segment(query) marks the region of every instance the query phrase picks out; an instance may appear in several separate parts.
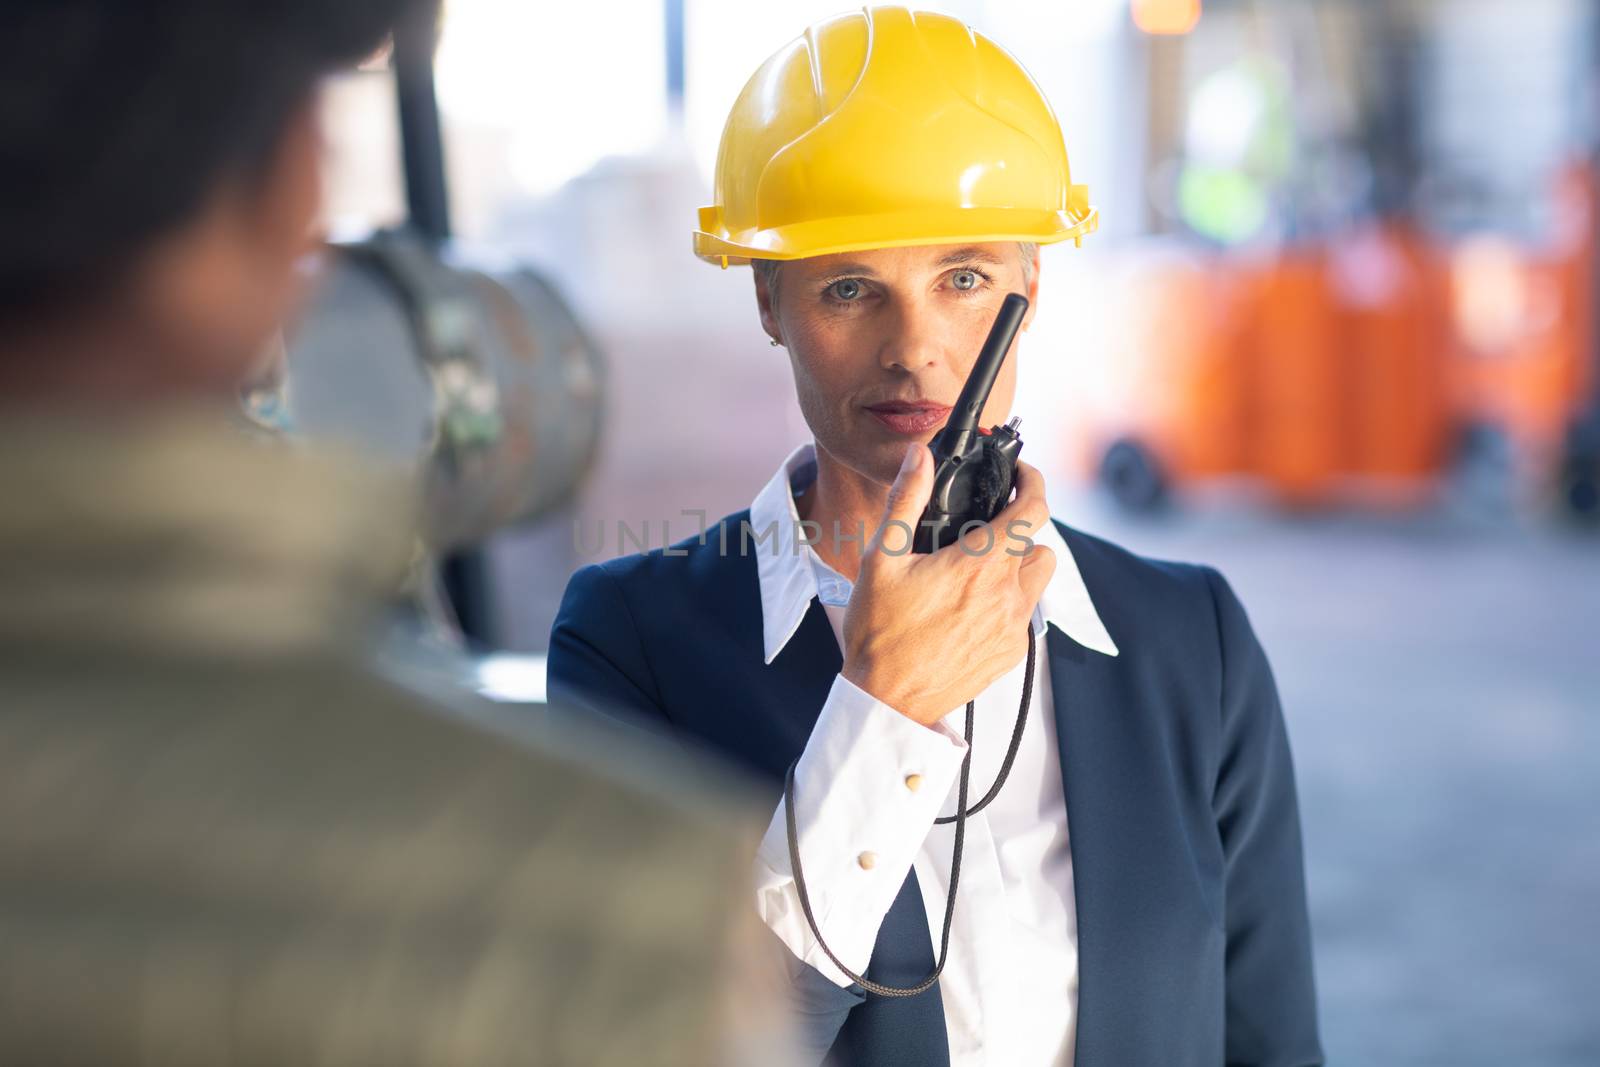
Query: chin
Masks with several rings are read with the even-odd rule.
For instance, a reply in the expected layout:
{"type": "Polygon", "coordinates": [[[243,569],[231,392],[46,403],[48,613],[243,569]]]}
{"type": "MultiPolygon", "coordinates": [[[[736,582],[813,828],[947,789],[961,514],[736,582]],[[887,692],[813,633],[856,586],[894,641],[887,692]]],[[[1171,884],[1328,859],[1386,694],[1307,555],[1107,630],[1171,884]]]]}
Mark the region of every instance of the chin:
{"type": "Polygon", "coordinates": [[[897,438],[879,444],[869,450],[870,455],[862,464],[851,464],[855,469],[885,487],[891,486],[897,477],[907,448],[918,440],[912,438],[897,438]]]}
{"type": "Polygon", "coordinates": [[[849,440],[836,444],[825,442],[812,433],[819,451],[827,454],[834,462],[863,477],[886,488],[892,485],[897,476],[907,448],[912,443],[930,444],[940,430],[935,429],[917,437],[902,437],[881,432],[875,433],[869,428],[868,432],[856,435],[849,440]]]}

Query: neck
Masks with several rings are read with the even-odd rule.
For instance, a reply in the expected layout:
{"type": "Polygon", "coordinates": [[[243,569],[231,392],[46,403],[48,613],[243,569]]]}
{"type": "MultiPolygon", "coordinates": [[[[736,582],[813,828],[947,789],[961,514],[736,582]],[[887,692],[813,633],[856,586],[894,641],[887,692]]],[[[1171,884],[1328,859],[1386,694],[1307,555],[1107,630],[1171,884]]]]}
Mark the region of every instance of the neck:
{"type": "Polygon", "coordinates": [[[815,482],[796,502],[801,519],[816,523],[819,530],[814,548],[825,563],[853,582],[858,579],[864,543],[851,539],[859,530],[867,539],[873,535],[887,505],[889,486],[878,482],[845,465],[821,446],[816,444],[817,476],[815,482]]]}
{"type": "Polygon", "coordinates": [[[6,339],[0,350],[0,406],[12,408],[82,409],[96,412],[136,410],[164,401],[217,399],[230,392],[220,382],[204,380],[195,368],[154,342],[134,324],[119,327],[100,321],[88,320],[80,324],[36,331],[6,339]]]}

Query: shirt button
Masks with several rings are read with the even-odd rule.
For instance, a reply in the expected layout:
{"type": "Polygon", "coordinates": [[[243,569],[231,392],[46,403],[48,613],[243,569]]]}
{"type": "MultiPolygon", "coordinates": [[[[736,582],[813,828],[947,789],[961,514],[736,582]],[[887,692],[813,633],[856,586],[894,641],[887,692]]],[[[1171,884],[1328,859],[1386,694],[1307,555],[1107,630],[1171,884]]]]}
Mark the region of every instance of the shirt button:
{"type": "Polygon", "coordinates": [[[910,791],[915,792],[919,790],[922,783],[922,775],[915,773],[905,775],[904,783],[906,788],[910,791]]]}
{"type": "Polygon", "coordinates": [[[857,860],[860,867],[865,870],[870,870],[875,867],[877,858],[875,853],[871,851],[863,851],[858,856],[857,860]]]}

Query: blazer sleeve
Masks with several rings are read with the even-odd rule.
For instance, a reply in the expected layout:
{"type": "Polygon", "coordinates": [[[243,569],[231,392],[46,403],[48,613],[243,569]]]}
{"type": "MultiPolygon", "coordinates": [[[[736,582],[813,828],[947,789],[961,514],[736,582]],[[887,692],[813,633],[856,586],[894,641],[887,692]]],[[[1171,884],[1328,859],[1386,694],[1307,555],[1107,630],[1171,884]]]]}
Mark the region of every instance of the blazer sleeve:
{"type": "Polygon", "coordinates": [[[1291,754],[1277,690],[1268,660],[1234,591],[1218,570],[1204,567],[1216,610],[1222,666],[1221,747],[1213,805],[1224,853],[1226,949],[1225,1060],[1230,1067],[1313,1067],[1324,1062],[1319,1040],[1301,834],[1291,754]]]}
{"type": "Polygon", "coordinates": [[[681,739],[672,736],[671,722],[663,706],[631,612],[616,580],[599,563],[581,567],[570,579],[553,624],[547,656],[547,695],[549,702],[651,730],[681,745],[681,739]]]}
{"type": "MultiPolygon", "coordinates": [[[[587,564],[571,577],[553,624],[547,657],[547,694],[550,702],[645,729],[682,745],[659,694],[633,616],[617,580],[600,564],[587,564]]],[[[851,1010],[865,1001],[866,993],[858,984],[842,988],[812,966],[799,960],[770,930],[763,937],[770,965],[789,991],[789,1004],[797,1029],[796,1039],[808,1058],[820,1062],[835,1041],[851,1010]]]]}

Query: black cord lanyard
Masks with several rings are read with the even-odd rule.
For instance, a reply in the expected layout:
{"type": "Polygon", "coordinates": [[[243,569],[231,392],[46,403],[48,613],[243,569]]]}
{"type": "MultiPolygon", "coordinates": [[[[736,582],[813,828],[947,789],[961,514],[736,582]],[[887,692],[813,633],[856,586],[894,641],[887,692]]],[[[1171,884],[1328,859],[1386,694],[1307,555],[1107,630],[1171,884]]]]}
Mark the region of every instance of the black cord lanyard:
{"type": "Polygon", "coordinates": [[[955,823],[950,882],[938,961],[931,975],[913,987],[901,988],[882,985],[857,974],[844,965],[825,942],[815,919],[802,873],[795,809],[794,776],[798,758],[787,769],[785,779],[786,824],[791,866],[802,911],[819,946],[844,975],[869,992],[884,997],[911,997],[926,991],[936,983],[946,963],[963,848],[966,818],[980,811],[994,799],[1009,775],[1021,742],[1031,701],[1035,663],[1035,638],[1030,620],[1025,674],[1019,711],[1010,745],[993,785],[979,802],[969,809],[967,803],[975,711],[975,700],[966,704],[964,736],[967,748],[960,770],[956,815],[936,819],[935,824],[955,823]]]}

